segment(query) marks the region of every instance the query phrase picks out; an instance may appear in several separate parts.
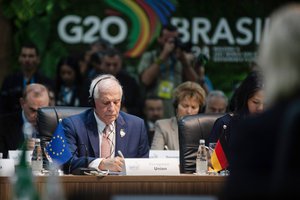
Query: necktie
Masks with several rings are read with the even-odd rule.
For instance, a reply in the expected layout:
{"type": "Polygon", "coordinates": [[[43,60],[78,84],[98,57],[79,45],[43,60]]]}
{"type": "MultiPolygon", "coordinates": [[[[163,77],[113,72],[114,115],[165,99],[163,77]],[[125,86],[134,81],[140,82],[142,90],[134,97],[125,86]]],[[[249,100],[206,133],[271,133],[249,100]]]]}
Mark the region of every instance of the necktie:
{"type": "Polygon", "coordinates": [[[102,134],[102,138],[101,151],[101,158],[107,158],[111,156],[111,146],[112,144],[110,138],[109,140],[109,135],[111,132],[111,127],[108,125],[107,125],[104,130],[102,134]]]}

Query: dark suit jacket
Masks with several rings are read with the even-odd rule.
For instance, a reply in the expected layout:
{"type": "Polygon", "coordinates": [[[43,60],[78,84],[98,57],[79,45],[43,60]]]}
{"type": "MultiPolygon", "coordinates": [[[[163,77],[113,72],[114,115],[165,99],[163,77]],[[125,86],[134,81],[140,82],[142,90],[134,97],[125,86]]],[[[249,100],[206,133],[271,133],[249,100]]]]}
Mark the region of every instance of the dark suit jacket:
{"type": "MultiPolygon", "coordinates": [[[[71,171],[77,168],[81,167],[85,167],[85,153],[86,153],[84,145],[79,145],[84,143],[88,150],[88,164],[95,159],[100,157],[99,146],[99,136],[96,122],[93,109],[92,108],[80,114],[65,118],[62,122],[64,128],[67,141],[70,146],[71,152],[74,153],[78,147],[78,152],[74,154],[74,156],[71,167],[71,171]]],[[[149,153],[148,138],[144,122],[141,118],[122,112],[120,112],[118,117],[116,121],[116,133],[115,156],[116,156],[118,150],[122,151],[125,158],[136,158],[149,157],[149,153]],[[126,133],[123,137],[119,134],[121,130],[126,133]]]]}
{"type": "Polygon", "coordinates": [[[13,113],[1,115],[0,120],[0,152],[4,152],[3,153],[4,158],[7,158],[8,154],[8,150],[15,150],[21,147],[21,146],[24,142],[24,135],[22,131],[22,127],[23,123],[22,114],[21,112],[16,112],[14,113],[13,113]]]}
{"type": "Polygon", "coordinates": [[[233,128],[231,136],[231,161],[230,159],[231,169],[230,174],[220,199],[260,199],[264,197],[267,199],[276,199],[280,197],[300,197],[300,186],[299,165],[295,162],[299,162],[300,147],[299,143],[300,139],[300,100],[293,105],[297,107],[292,107],[294,101],[283,102],[260,115],[255,117],[242,120],[233,128]],[[291,112],[299,112],[294,114],[291,112]]]}
{"type": "Polygon", "coordinates": [[[228,113],[223,116],[217,119],[214,124],[211,132],[209,136],[208,142],[205,144],[208,145],[210,143],[216,143],[220,137],[223,132],[224,132],[223,125],[225,125],[227,126],[225,134],[230,135],[231,125],[232,116],[228,113]]]}

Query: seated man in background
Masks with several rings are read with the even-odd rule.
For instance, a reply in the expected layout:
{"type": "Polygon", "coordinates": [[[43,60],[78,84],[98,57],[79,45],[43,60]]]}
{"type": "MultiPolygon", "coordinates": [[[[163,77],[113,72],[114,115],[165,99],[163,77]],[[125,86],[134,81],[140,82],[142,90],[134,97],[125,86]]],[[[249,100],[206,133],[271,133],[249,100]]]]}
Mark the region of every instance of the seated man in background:
{"type": "Polygon", "coordinates": [[[227,109],[228,101],[228,99],[224,93],[225,92],[223,92],[219,90],[213,90],[209,92],[206,98],[205,110],[204,113],[225,113],[227,109]]]}
{"type": "Polygon", "coordinates": [[[144,104],[143,112],[144,114],[144,119],[148,134],[148,136],[149,146],[151,147],[152,142],[154,134],[154,123],[158,120],[163,118],[163,100],[160,98],[156,96],[150,96],[145,99],[144,104]]]}
{"type": "Polygon", "coordinates": [[[101,71],[105,74],[111,74],[116,77],[122,86],[124,92],[122,101],[121,110],[130,114],[134,115],[141,116],[141,105],[142,103],[140,99],[140,89],[138,84],[136,80],[127,72],[123,61],[123,57],[120,52],[116,49],[107,49],[107,50],[103,52],[103,56],[101,62],[101,71]]]}
{"type": "Polygon", "coordinates": [[[44,85],[38,84],[30,84],[26,86],[22,96],[24,97],[20,98],[21,111],[8,114],[1,115],[0,120],[0,152],[3,152],[5,159],[8,155],[8,150],[15,150],[20,148],[24,144],[25,139],[29,139],[27,144],[29,150],[32,150],[34,147],[34,141],[30,139],[39,137],[36,126],[37,112],[38,108],[48,106],[50,101],[48,89],[44,85]]]}
{"type": "Polygon", "coordinates": [[[18,100],[22,97],[22,93],[27,85],[33,83],[39,83],[44,85],[48,88],[53,90],[53,80],[52,80],[45,76],[40,73],[39,68],[40,60],[39,56],[39,52],[36,46],[31,43],[22,45],[18,60],[20,65],[20,71],[9,75],[4,78],[1,89],[0,94],[0,112],[1,114],[20,111],[21,107],[18,100]]]}
{"type": "Polygon", "coordinates": [[[141,118],[120,111],[123,92],[122,87],[117,79],[113,75],[103,74],[92,80],[89,91],[90,95],[90,103],[92,107],[86,111],[77,115],[74,115],[63,119],[62,124],[64,128],[66,139],[74,156],[69,163],[65,165],[67,173],[73,172],[75,169],[83,167],[89,167],[101,170],[106,170],[120,172],[124,164],[124,160],[123,156],[126,158],[145,158],[149,157],[149,152],[148,139],[146,129],[144,122],[141,118]],[[123,155],[119,154],[119,150],[123,155]]]}

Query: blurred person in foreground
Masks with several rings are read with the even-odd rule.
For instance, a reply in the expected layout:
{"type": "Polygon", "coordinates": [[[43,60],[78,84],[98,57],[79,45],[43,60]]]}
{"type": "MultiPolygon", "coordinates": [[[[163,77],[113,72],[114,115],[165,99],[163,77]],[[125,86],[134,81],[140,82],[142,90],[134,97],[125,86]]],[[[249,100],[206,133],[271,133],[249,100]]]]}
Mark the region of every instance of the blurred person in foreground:
{"type": "Polygon", "coordinates": [[[156,121],[163,118],[163,100],[160,98],[156,96],[148,96],[144,101],[144,107],[143,109],[144,119],[148,134],[149,146],[151,147],[154,135],[154,125],[156,121]]]}
{"type": "Polygon", "coordinates": [[[209,113],[225,113],[227,110],[228,103],[228,99],[226,95],[225,95],[223,91],[219,90],[213,90],[209,92],[206,98],[205,109],[204,108],[204,113],[208,114],[209,113]]]}
{"type": "Polygon", "coordinates": [[[299,191],[300,187],[300,183],[298,159],[300,150],[299,142],[300,118],[300,28],[300,3],[282,6],[271,15],[271,23],[269,29],[265,30],[264,35],[259,51],[259,63],[264,73],[265,77],[267,109],[264,113],[256,117],[242,121],[233,132],[235,137],[232,137],[232,149],[231,172],[220,199],[289,199],[287,198],[299,199],[300,195],[299,191]]]}
{"type": "Polygon", "coordinates": [[[121,171],[124,164],[124,158],[117,154],[119,150],[122,152],[125,158],[136,158],[149,157],[149,150],[147,134],[144,122],[142,119],[124,112],[120,111],[123,92],[122,87],[117,79],[112,75],[104,74],[98,76],[92,80],[89,91],[90,95],[90,104],[93,107],[82,113],[72,116],[63,119],[62,124],[64,128],[66,139],[69,145],[74,158],[63,167],[67,167],[67,173],[71,172],[80,167],[88,167],[94,168],[98,170],[121,171]],[[86,166],[86,159],[88,163],[88,166],[86,166]],[[86,152],[86,147],[88,151],[86,152]],[[86,154],[88,154],[87,159],[86,154]]]}
{"type": "Polygon", "coordinates": [[[199,113],[205,101],[205,92],[203,88],[196,82],[186,81],[175,88],[173,97],[174,101],[173,105],[175,110],[175,116],[170,118],[166,119],[157,120],[155,124],[155,131],[151,149],[156,150],[164,150],[162,149],[171,150],[179,150],[178,122],[179,119],[185,116],[190,115],[194,115],[199,113]]]}
{"type": "Polygon", "coordinates": [[[48,89],[44,85],[38,84],[30,84],[26,86],[23,92],[23,96],[19,99],[22,110],[17,112],[1,115],[0,120],[0,151],[4,153],[4,158],[6,158],[9,150],[15,150],[20,149],[26,139],[28,139],[27,149],[32,150],[34,146],[34,142],[31,138],[38,138],[39,136],[37,129],[37,110],[42,107],[49,106],[50,99],[48,89]]]}

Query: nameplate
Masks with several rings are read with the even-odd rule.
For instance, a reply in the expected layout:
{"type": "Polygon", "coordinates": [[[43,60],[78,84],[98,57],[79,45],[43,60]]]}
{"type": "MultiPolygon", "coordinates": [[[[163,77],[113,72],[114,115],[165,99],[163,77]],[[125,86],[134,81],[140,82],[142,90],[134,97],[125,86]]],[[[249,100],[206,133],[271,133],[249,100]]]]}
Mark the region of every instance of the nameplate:
{"type": "Polygon", "coordinates": [[[175,158],[179,159],[179,151],[177,150],[150,150],[149,154],[149,158],[175,158]]]}
{"type": "Polygon", "coordinates": [[[125,172],[123,172],[123,174],[130,175],[178,175],[180,174],[179,167],[179,160],[175,158],[163,159],[165,158],[126,158],[125,161],[125,172]]]}
{"type": "Polygon", "coordinates": [[[13,176],[15,172],[14,160],[12,159],[0,159],[0,176],[13,176]]]}
{"type": "MultiPolygon", "coordinates": [[[[19,165],[20,159],[22,154],[22,150],[9,150],[8,153],[8,158],[13,159],[14,161],[14,165],[19,165]]],[[[32,151],[28,150],[27,152],[26,150],[26,160],[28,164],[31,164],[32,151]]]]}

